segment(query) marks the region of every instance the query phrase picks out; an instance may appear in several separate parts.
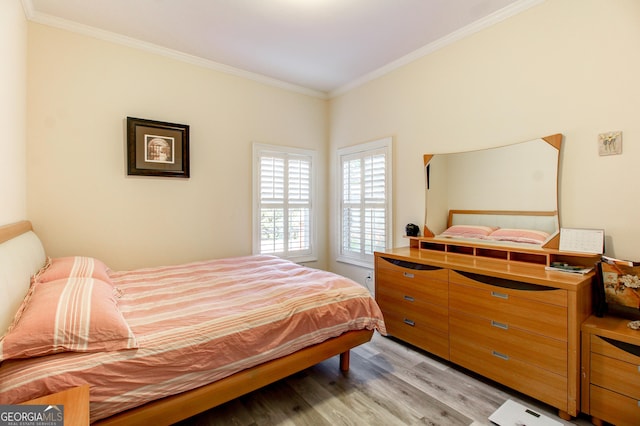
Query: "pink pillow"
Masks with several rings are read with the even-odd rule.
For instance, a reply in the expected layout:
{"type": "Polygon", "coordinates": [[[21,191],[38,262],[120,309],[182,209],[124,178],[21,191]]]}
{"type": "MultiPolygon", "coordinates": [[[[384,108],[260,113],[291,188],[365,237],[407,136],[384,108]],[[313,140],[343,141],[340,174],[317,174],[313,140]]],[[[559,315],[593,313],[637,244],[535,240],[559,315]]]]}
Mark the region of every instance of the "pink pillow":
{"type": "Polygon", "coordinates": [[[545,242],[550,235],[546,232],[537,230],[517,229],[502,228],[502,229],[497,230],[489,235],[488,239],[496,241],[505,241],[525,243],[536,244],[541,244],[545,242]]]}
{"type": "Polygon", "coordinates": [[[48,259],[47,265],[33,277],[33,282],[42,283],[72,277],[80,277],[95,278],[111,284],[111,280],[108,274],[108,267],[101,261],[92,257],[76,256],[67,257],[48,259]]]}
{"type": "Polygon", "coordinates": [[[0,361],[15,358],[26,358],[64,352],[85,352],[112,351],[137,348],[137,341],[130,328],[117,306],[114,288],[106,282],[91,278],[69,278],[49,282],[45,285],[35,284],[21,309],[22,313],[0,341],[0,361]]]}
{"type": "Polygon", "coordinates": [[[495,227],[483,226],[469,225],[454,225],[445,230],[440,236],[448,237],[465,238],[478,238],[482,239],[485,238],[493,232],[499,228],[495,227]]]}

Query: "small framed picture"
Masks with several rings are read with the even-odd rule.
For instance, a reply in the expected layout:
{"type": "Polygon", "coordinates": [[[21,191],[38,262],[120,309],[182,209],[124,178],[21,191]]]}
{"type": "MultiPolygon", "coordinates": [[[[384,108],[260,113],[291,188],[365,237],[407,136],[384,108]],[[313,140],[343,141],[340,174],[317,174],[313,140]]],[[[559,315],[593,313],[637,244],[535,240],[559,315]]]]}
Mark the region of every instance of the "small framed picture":
{"type": "Polygon", "coordinates": [[[599,134],[598,145],[599,155],[603,156],[608,155],[622,154],[622,132],[618,131],[619,132],[611,132],[599,134]]]}
{"type": "Polygon", "coordinates": [[[127,117],[127,175],[155,176],[189,178],[190,174],[189,167],[189,125],[164,122],[131,117],[127,117]]]}

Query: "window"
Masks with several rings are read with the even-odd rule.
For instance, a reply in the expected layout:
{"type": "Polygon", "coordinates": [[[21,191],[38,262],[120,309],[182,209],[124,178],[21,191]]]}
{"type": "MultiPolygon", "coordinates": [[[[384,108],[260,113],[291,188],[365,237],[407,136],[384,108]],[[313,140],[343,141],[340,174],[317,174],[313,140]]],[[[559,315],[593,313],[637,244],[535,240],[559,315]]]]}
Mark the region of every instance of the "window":
{"type": "Polygon", "coordinates": [[[374,251],[383,250],[391,246],[391,159],[392,141],[390,137],[380,140],[338,150],[340,172],[340,250],[338,260],[366,267],[372,267],[374,251]]]}
{"type": "Polygon", "coordinates": [[[253,253],[271,254],[298,261],[316,261],[314,219],[314,175],[313,166],[315,154],[313,151],[259,144],[254,144],[254,221],[253,232],[254,238],[253,253]]]}

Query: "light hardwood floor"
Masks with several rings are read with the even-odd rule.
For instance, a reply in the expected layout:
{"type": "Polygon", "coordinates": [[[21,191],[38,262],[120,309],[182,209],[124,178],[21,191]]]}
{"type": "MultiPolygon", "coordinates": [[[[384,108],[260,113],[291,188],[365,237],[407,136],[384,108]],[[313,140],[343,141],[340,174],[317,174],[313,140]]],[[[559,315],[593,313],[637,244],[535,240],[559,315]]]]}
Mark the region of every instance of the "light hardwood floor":
{"type": "Polygon", "coordinates": [[[585,416],[566,422],[556,417],[554,409],[466,371],[391,338],[382,337],[376,333],[371,341],[351,351],[351,368],[346,375],[339,372],[337,356],[274,384],[182,422],[179,426],[198,425],[240,425],[244,426],[291,425],[384,425],[440,425],[444,426],[467,425],[490,425],[488,417],[508,399],[517,401],[565,424],[591,425],[585,416]]]}

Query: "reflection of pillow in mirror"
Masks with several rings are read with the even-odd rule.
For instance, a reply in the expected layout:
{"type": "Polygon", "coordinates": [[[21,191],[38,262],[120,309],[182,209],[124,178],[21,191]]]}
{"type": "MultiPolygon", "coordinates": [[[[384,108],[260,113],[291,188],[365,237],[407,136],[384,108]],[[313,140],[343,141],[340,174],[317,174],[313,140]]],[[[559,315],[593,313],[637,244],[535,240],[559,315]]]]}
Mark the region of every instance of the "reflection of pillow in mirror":
{"type": "Polygon", "coordinates": [[[440,236],[446,237],[469,238],[478,238],[483,239],[490,235],[490,234],[498,229],[497,227],[482,226],[472,225],[454,225],[445,230],[440,236]]]}
{"type": "Polygon", "coordinates": [[[517,229],[502,228],[492,233],[488,236],[488,239],[496,241],[505,241],[525,243],[536,244],[541,244],[545,242],[550,235],[546,232],[537,230],[517,229]]]}

